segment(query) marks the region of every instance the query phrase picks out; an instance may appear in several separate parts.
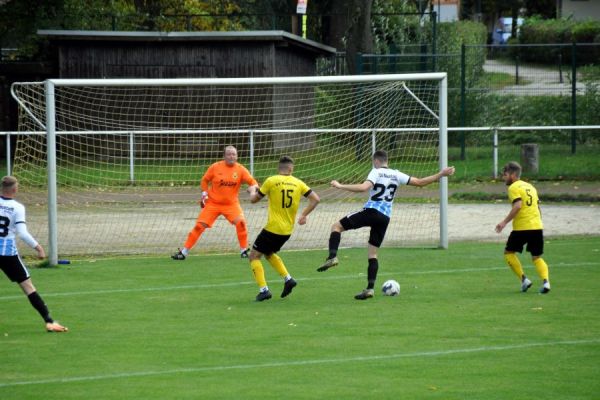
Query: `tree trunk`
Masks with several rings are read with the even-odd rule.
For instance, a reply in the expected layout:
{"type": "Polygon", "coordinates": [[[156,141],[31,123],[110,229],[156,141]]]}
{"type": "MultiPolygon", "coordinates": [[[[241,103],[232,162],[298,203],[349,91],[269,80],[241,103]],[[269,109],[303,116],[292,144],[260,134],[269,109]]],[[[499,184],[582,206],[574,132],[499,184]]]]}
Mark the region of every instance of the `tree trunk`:
{"type": "Polygon", "coordinates": [[[349,74],[357,74],[357,56],[360,53],[373,53],[373,40],[371,26],[371,12],[373,0],[353,0],[353,6],[352,15],[347,42],[346,53],[346,60],[348,67],[349,74]]]}

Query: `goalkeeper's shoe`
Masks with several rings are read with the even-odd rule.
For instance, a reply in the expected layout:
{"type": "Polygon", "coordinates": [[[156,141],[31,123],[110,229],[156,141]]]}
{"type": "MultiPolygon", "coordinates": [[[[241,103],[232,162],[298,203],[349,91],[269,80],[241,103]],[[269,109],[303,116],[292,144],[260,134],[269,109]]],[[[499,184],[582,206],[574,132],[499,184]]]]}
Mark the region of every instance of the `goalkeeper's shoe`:
{"type": "Polygon", "coordinates": [[[186,258],[186,256],[182,253],[181,249],[177,249],[179,250],[170,257],[174,260],[185,260],[186,258]]]}
{"type": "Polygon", "coordinates": [[[243,259],[247,259],[249,257],[249,253],[250,249],[248,247],[247,249],[241,250],[240,255],[241,258],[243,259]]]}
{"type": "Polygon", "coordinates": [[[545,294],[549,292],[550,292],[551,288],[550,283],[547,281],[545,281],[539,291],[541,294],[545,294]]]}
{"type": "Polygon", "coordinates": [[[281,294],[281,298],[283,298],[289,295],[292,291],[295,286],[297,286],[297,282],[292,278],[289,279],[289,280],[285,282],[284,287],[284,288],[281,294]]]}
{"type": "Polygon", "coordinates": [[[365,289],[353,297],[356,299],[359,300],[365,300],[374,297],[374,290],[372,289],[365,289]]]}
{"type": "Polygon", "coordinates": [[[262,301],[267,300],[272,298],[272,295],[270,291],[268,290],[259,292],[256,297],[256,301],[262,301]]]}
{"type": "Polygon", "coordinates": [[[46,323],[46,331],[49,332],[68,332],[68,328],[64,326],[63,326],[57,322],[48,322],[50,323],[46,323]]]}
{"type": "Polygon", "coordinates": [[[317,269],[318,272],[323,272],[329,269],[330,268],[337,266],[339,263],[339,261],[337,257],[333,257],[326,260],[325,263],[318,268],[317,269]]]}
{"type": "Polygon", "coordinates": [[[532,286],[532,282],[527,278],[525,278],[522,280],[521,287],[521,291],[523,292],[527,292],[528,289],[532,286]]]}

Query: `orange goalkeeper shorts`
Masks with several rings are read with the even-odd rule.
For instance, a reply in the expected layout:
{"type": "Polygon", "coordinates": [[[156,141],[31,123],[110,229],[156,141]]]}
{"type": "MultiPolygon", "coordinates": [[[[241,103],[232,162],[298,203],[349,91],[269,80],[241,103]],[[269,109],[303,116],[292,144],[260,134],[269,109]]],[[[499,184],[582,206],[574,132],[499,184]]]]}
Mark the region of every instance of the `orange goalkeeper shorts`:
{"type": "Polygon", "coordinates": [[[234,221],[240,217],[243,219],[244,217],[242,209],[239,203],[236,203],[229,205],[216,204],[208,200],[204,208],[202,208],[196,221],[210,228],[221,214],[233,225],[234,221]]]}

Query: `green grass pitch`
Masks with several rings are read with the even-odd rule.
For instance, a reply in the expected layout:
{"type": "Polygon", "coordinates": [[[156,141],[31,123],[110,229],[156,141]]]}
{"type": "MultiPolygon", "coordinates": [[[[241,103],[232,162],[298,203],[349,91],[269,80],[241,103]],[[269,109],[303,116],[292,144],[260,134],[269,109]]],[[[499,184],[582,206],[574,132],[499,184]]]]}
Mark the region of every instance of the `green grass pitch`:
{"type": "Polygon", "coordinates": [[[320,274],[314,270],[324,258],[325,251],[281,252],[282,258],[299,284],[289,298],[279,298],[283,283],[265,261],[265,270],[274,298],[261,304],[254,301],[257,290],[247,262],[236,255],[195,256],[181,262],[160,258],[73,260],[71,265],[32,270],[33,280],[55,317],[71,329],[66,335],[45,333],[40,319],[16,285],[0,278],[0,399],[473,399],[597,399],[600,392],[600,237],[547,239],[545,258],[550,266],[552,293],[538,295],[539,281],[528,256],[521,256],[527,274],[535,282],[529,293],[520,293],[518,280],[503,263],[503,243],[452,243],[449,250],[383,248],[380,253],[380,270],[376,298],[360,302],[352,298],[366,283],[366,249],[340,249],[340,266],[320,274]],[[383,297],[378,286],[390,277],[401,282],[401,294],[397,297],[383,297]]]}

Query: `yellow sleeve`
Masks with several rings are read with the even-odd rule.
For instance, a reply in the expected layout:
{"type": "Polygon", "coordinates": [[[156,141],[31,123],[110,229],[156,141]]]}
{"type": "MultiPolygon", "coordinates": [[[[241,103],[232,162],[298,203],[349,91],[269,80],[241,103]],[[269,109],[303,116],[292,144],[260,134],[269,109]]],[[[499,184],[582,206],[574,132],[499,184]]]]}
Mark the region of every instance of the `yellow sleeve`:
{"type": "Polygon", "coordinates": [[[512,184],[508,189],[508,194],[509,200],[511,204],[515,202],[515,200],[519,200],[522,198],[518,185],[514,184],[512,184]]]}
{"type": "Polygon", "coordinates": [[[259,191],[263,196],[267,196],[271,188],[272,184],[272,180],[269,176],[269,178],[267,178],[263,184],[259,189],[259,191]]]}

